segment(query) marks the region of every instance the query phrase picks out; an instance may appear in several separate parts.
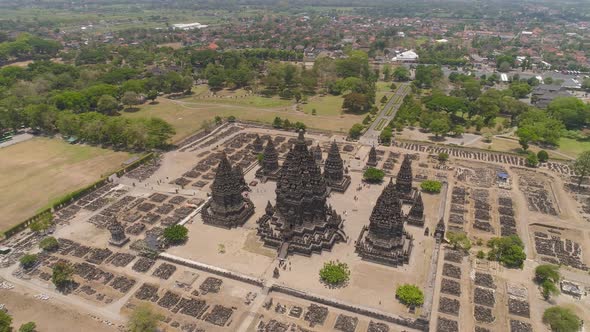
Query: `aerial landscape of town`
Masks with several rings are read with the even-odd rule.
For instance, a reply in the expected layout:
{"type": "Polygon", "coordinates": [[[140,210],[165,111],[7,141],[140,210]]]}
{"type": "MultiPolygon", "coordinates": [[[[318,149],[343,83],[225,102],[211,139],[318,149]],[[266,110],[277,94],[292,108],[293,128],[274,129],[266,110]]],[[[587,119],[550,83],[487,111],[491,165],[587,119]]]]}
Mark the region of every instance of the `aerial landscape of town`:
{"type": "Polygon", "coordinates": [[[590,314],[590,15],[590,2],[583,0],[364,0],[219,0],[0,0],[0,332],[67,331],[390,332],[403,331],[586,332],[590,314]]]}

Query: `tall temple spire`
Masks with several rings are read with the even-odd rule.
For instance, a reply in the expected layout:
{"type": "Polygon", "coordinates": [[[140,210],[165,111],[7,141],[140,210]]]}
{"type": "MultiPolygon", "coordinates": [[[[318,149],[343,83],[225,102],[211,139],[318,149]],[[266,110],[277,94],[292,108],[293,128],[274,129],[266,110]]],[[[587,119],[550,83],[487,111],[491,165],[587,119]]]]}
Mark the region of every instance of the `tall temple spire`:
{"type": "Polygon", "coordinates": [[[344,170],[343,161],[340,154],[338,147],[335,141],[333,141],[328,152],[324,167],[324,177],[329,187],[336,191],[343,192],[345,191],[350,183],[350,176],[344,174],[344,170]]]}
{"type": "Polygon", "coordinates": [[[368,156],[367,167],[376,167],[378,162],[377,159],[377,155],[376,150],[374,146],[372,146],[368,156]]]}
{"type": "Polygon", "coordinates": [[[254,141],[252,144],[254,154],[255,153],[261,153],[263,150],[263,142],[261,138],[257,133],[254,141]]]}
{"type": "Polygon", "coordinates": [[[418,193],[415,198],[411,207],[408,214],[408,223],[417,226],[424,226],[424,220],[425,222],[424,213],[424,205],[422,197],[420,193],[418,193]]]}
{"type": "Polygon", "coordinates": [[[254,212],[254,207],[251,201],[242,196],[242,193],[247,187],[240,167],[232,168],[232,167],[225,153],[223,153],[220,160],[214,180],[211,186],[211,199],[205,205],[202,210],[202,216],[205,223],[227,228],[237,227],[243,224],[254,212]]]}
{"type": "Polygon", "coordinates": [[[412,180],[413,178],[410,155],[406,154],[403,160],[399,171],[397,175],[396,182],[397,189],[404,195],[409,195],[412,191],[412,180]]]}

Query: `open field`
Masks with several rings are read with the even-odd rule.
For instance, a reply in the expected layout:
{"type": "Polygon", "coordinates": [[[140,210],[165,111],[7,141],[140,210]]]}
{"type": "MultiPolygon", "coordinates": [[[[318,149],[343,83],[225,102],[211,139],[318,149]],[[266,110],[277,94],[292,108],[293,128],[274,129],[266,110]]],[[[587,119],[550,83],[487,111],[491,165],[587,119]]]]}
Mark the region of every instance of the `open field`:
{"type": "Polygon", "coordinates": [[[559,146],[558,151],[570,156],[575,157],[581,153],[590,150],[590,141],[581,141],[569,138],[561,138],[559,142],[559,146]]]}
{"type": "Polygon", "coordinates": [[[52,201],[70,192],[96,181],[103,175],[120,167],[121,163],[131,156],[126,152],[115,152],[108,150],[89,146],[71,145],[56,139],[36,138],[31,140],[0,149],[0,172],[2,176],[0,180],[0,199],[3,203],[0,207],[0,230],[5,229],[21,221],[34,214],[37,210],[46,206],[52,201]]]}
{"type": "Polygon", "coordinates": [[[317,115],[324,116],[339,116],[342,112],[342,108],[343,100],[342,96],[328,95],[322,96],[317,96],[310,98],[309,102],[303,105],[303,111],[307,114],[311,115],[313,109],[316,109],[317,115]]]}
{"type": "Polygon", "coordinates": [[[326,116],[314,116],[295,111],[291,107],[275,108],[266,108],[243,105],[235,105],[222,103],[190,102],[183,100],[177,100],[159,99],[159,103],[154,105],[146,104],[140,107],[139,111],[132,113],[125,113],[124,116],[135,117],[159,117],[169,122],[175,128],[177,133],[173,138],[173,142],[178,142],[200,128],[204,120],[213,120],[215,116],[227,117],[232,115],[239,119],[244,120],[271,123],[277,116],[292,122],[301,121],[311,128],[345,132],[354,124],[362,121],[362,116],[352,115],[326,116]]]}
{"type": "Polygon", "coordinates": [[[288,107],[294,105],[294,101],[290,100],[282,99],[277,96],[268,98],[256,95],[249,95],[246,90],[240,89],[233,90],[225,89],[217,92],[213,95],[205,84],[193,88],[192,90],[193,94],[186,98],[182,98],[181,101],[188,102],[195,102],[206,103],[239,105],[257,107],[288,107]]]}

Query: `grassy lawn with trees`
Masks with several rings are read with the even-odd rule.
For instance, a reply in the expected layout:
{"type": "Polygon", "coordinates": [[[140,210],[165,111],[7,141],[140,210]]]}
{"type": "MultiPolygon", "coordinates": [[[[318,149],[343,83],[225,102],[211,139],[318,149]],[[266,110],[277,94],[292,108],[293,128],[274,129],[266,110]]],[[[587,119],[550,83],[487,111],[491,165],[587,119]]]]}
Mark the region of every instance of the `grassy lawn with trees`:
{"type": "Polygon", "coordinates": [[[131,154],[124,152],[117,152],[96,147],[77,145],[71,145],[59,139],[37,138],[0,149],[0,174],[0,188],[11,188],[0,192],[0,199],[3,203],[0,207],[0,232],[18,223],[31,216],[38,210],[46,206],[54,200],[68,193],[97,181],[100,177],[121,167],[122,162],[130,158],[131,154]]]}

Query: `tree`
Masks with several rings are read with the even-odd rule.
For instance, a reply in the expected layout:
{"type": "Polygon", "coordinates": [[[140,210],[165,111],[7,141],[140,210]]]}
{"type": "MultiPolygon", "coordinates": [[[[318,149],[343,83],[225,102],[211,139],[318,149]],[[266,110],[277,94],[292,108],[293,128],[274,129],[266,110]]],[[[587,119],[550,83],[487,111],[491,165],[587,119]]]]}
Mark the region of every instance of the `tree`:
{"type": "Polygon", "coordinates": [[[358,139],[361,135],[364,128],[365,127],[361,124],[357,123],[352,126],[349,131],[349,137],[353,139],[358,139]]]}
{"type": "Polygon", "coordinates": [[[59,289],[63,289],[67,287],[73,280],[72,278],[74,271],[73,267],[69,263],[63,262],[59,262],[54,265],[52,273],[52,281],[55,286],[59,289]]]}
{"type": "Polygon", "coordinates": [[[37,262],[38,258],[38,256],[34,254],[26,254],[20,258],[20,264],[26,269],[31,268],[37,262]]]}
{"type": "Polygon", "coordinates": [[[140,104],[140,99],[139,95],[135,92],[131,91],[126,91],[123,95],[121,99],[122,104],[125,105],[129,107],[140,104]]]}
{"type": "Polygon", "coordinates": [[[480,259],[484,259],[485,257],[486,256],[484,251],[483,250],[479,250],[476,255],[476,258],[480,259]]]}
{"type": "Polygon", "coordinates": [[[59,246],[59,244],[57,240],[53,237],[50,236],[45,238],[39,242],[39,248],[40,248],[46,251],[52,251],[58,248],[59,246]]]}
{"type": "Polygon", "coordinates": [[[20,332],[34,332],[38,331],[36,329],[37,327],[35,322],[29,322],[20,326],[19,331],[20,332]]]}
{"type": "Polygon", "coordinates": [[[43,232],[50,228],[53,224],[53,216],[50,212],[46,214],[42,215],[38,220],[32,223],[29,227],[33,232],[43,232]]]}
{"type": "Polygon", "coordinates": [[[218,116],[215,116],[214,120],[216,125],[220,125],[222,123],[222,119],[221,116],[217,115],[218,116]]]}
{"type": "Polygon", "coordinates": [[[550,325],[551,331],[558,332],[576,332],[580,330],[582,323],[580,319],[571,309],[559,306],[555,306],[550,308],[546,309],[543,315],[543,323],[550,325]]]}
{"type": "Polygon", "coordinates": [[[584,177],[586,177],[590,172],[590,151],[585,151],[580,154],[575,161],[573,166],[574,172],[578,177],[578,188],[580,187],[583,181],[584,177]]]}
{"type": "Polygon", "coordinates": [[[442,183],[438,181],[432,180],[426,180],[421,183],[421,188],[424,192],[431,193],[440,193],[442,187],[442,183]]]}
{"type": "Polygon", "coordinates": [[[449,132],[450,128],[449,122],[448,120],[443,118],[438,118],[440,119],[435,119],[431,121],[428,128],[435,134],[435,137],[443,136],[449,132]]]}
{"type": "Polygon", "coordinates": [[[529,167],[533,167],[533,168],[538,166],[539,162],[538,158],[536,154],[532,152],[530,152],[527,156],[525,162],[526,160],[526,165],[529,167]]]}
{"type": "Polygon", "coordinates": [[[351,113],[358,114],[368,112],[370,107],[369,101],[366,95],[360,93],[352,92],[344,96],[343,107],[346,111],[351,113]]]}
{"type": "Polygon", "coordinates": [[[149,90],[146,97],[147,97],[148,100],[151,100],[152,103],[154,103],[158,96],[158,91],[156,90],[149,90]]]}
{"type": "Polygon", "coordinates": [[[524,260],[526,259],[526,255],[524,251],[524,244],[517,234],[505,237],[496,237],[488,241],[488,245],[491,249],[488,253],[488,259],[500,262],[507,267],[512,268],[522,268],[524,260]]]}
{"type": "Polygon", "coordinates": [[[579,129],[585,126],[590,118],[590,106],[578,98],[579,97],[558,97],[552,100],[547,106],[547,110],[553,117],[562,121],[568,130],[572,130],[579,129]]]}
{"type": "Polygon", "coordinates": [[[386,103],[388,99],[387,100],[387,96],[384,95],[381,99],[380,102],[381,104],[385,104],[386,103]]]}
{"type": "Polygon", "coordinates": [[[381,132],[379,137],[382,144],[386,145],[390,145],[392,140],[393,135],[391,127],[385,127],[381,132]]]}
{"type": "Polygon", "coordinates": [[[297,122],[293,125],[295,129],[299,131],[300,130],[301,130],[305,131],[306,129],[306,125],[304,123],[297,121],[299,122],[297,122]]]}
{"type": "Polygon", "coordinates": [[[279,117],[275,117],[273,123],[273,127],[278,129],[283,127],[283,120],[279,117]]]}
{"type": "Polygon", "coordinates": [[[98,99],[97,106],[97,111],[103,114],[107,115],[111,115],[116,113],[119,107],[119,104],[117,100],[113,97],[109,95],[103,95],[98,99]]]}
{"type": "Polygon", "coordinates": [[[391,91],[395,91],[397,89],[397,85],[395,83],[391,83],[390,88],[391,91]]]}
{"type": "Polygon", "coordinates": [[[158,331],[158,322],[164,318],[164,316],[160,314],[153,311],[151,306],[146,303],[142,303],[135,308],[131,315],[128,323],[128,327],[130,332],[154,332],[158,331]]]}
{"type": "Polygon", "coordinates": [[[470,250],[471,246],[471,242],[465,233],[461,232],[454,232],[450,231],[446,233],[446,238],[447,238],[449,242],[455,250],[460,249],[466,252],[470,250]]]}
{"type": "Polygon", "coordinates": [[[4,311],[0,310],[0,332],[11,332],[12,330],[11,323],[12,325],[12,317],[6,313],[4,311]]]}
{"type": "Polygon", "coordinates": [[[188,238],[188,230],[185,226],[176,224],[178,225],[173,225],[166,228],[163,235],[164,237],[167,241],[168,242],[172,244],[179,244],[185,242],[188,238]]]}
{"type": "Polygon", "coordinates": [[[424,295],[422,291],[418,286],[409,284],[405,284],[398,287],[396,291],[396,298],[402,303],[410,307],[421,306],[424,302],[424,295]]]}
{"type": "Polygon", "coordinates": [[[449,158],[449,154],[445,152],[440,152],[438,155],[438,160],[442,163],[446,162],[449,158]]]}
{"type": "Polygon", "coordinates": [[[382,181],[384,177],[385,174],[383,170],[377,169],[372,167],[368,167],[365,171],[363,175],[363,179],[368,182],[373,183],[378,183],[382,181]]]}
{"type": "Polygon", "coordinates": [[[540,150],[537,154],[538,161],[542,163],[547,162],[549,158],[548,152],[544,150],[540,150]]]}
{"type": "Polygon", "coordinates": [[[236,121],[236,117],[232,115],[227,117],[227,122],[232,123],[234,123],[236,121]]]}
{"type": "Polygon", "coordinates": [[[393,72],[393,76],[394,80],[400,82],[404,82],[409,80],[410,76],[409,70],[404,66],[399,66],[395,68],[393,72]]]}
{"type": "Polygon", "coordinates": [[[319,274],[322,281],[330,285],[340,285],[347,282],[350,276],[350,271],[347,264],[336,261],[330,261],[325,263],[319,274]]]}
{"type": "Polygon", "coordinates": [[[560,278],[559,267],[554,265],[547,264],[543,264],[536,267],[535,272],[535,280],[540,286],[542,290],[542,293],[545,299],[549,299],[552,294],[558,294],[559,291],[556,285],[560,278]]]}

